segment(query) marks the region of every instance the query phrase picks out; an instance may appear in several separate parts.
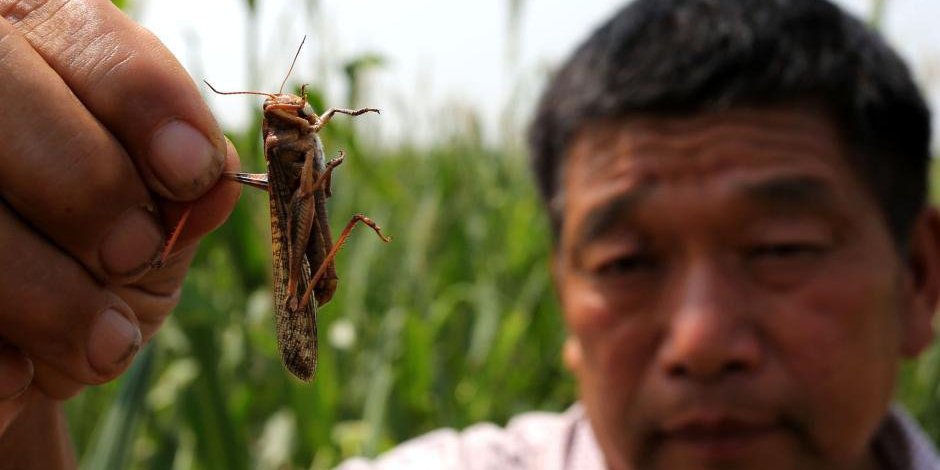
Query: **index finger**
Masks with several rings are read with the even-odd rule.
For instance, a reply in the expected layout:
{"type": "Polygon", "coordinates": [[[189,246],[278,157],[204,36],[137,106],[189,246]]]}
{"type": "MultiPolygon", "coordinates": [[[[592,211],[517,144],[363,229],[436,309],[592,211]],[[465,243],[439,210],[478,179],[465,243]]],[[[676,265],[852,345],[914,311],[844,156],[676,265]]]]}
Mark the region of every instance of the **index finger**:
{"type": "Polygon", "coordinates": [[[65,82],[86,107],[125,147],[150,189],[171,200],[193,200],[208,191],[221,173],[226,150],[223,135],[191,78],[167,49],[148,31],[134,22],[107,0],[73,0],[69,1],[8,2],[0,1],[0,13],[12,23],[65,82]]]}

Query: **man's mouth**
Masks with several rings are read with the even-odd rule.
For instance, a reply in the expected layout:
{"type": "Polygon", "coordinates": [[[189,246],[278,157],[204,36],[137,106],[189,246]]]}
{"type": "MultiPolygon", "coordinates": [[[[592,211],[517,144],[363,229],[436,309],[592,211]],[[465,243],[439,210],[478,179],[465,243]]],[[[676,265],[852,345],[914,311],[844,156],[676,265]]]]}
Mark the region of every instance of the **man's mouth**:
{"type": "Polygon", "coordinates": [[[683,414],[666,421],[658,432],[660,443],[671,447],[674,446],[683,453],[689,453],[699,459],[714,460],[734,460],[752,452],[760,444],[782,432],[783,428],[777,420],[769,416],[722,412],[709,412],[704,411],[683,414]]]}

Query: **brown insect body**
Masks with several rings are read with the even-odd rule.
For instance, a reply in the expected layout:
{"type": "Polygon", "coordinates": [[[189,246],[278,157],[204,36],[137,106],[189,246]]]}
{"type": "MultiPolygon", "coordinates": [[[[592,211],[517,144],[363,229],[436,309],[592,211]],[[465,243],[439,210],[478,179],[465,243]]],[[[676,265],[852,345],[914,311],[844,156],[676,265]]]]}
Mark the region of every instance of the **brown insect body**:
{"type": "Polygon", "coordinates": [[[304,100],[299,96],[281,94],[265,100],[263,126],[264,148],[267,165],[271,222],[274,279],[289,279],[288,283],[274,282],[274,291],[276,333],[281,357],[286,367],[301,380],[309,380],[313,374],[317,359],[316,313],[318,304],[324,304],[331,298],[336,286],[336,273],[331,261],[326,273],[314,288],[314,297],[305,305],[297,305],[297,296],[305,291],[312,275],[312,269],[317,269],[324,260],[332,245],[325,206],[326,192],[323,188],[311,188],[311,183],[321,179],[326,169],[322,144],[315,130],[316,118],[307,113],[304,100]]]}
{"type": "MultiPolygon", "coordinates": [[[[305,254],[308,269],[320,267],[333,245],[329,227],[325,201],[330,194],[328,174],[324,177],[327,168],[322,144],[317,134],[317,116],[310,111],[302,97],[281,94],[266,100],[263,107],[264,117],[262,128],[270,191],[272,222],[272,233],[280,230],[282,221],[292,232],[280,241],[290,254],[290,274],[298,273],[305,254]]],[[[313,289],[318,305],[326,304],[335,292],[337,277],[331,260],[324,274],[313,289]]],[[[336,164],[342,161],[340,156],[336,164]]],[[[272,238],[273,243],[280,242],[272,238]]]]}
{"type": "Polygon", "coordinates": [[[325,201],[331,194],[331,177],[333,169],[343,162],[343,154],[327,163],[318,133],[336,113],[358,116],[378,109],[364,108],[355,110],[331,108],[319,116],[308,106],[303,88],[300,96],[281,93],[274,94],[255,92],[220,92],[206,82],[213,91],[222,94],[255,94],[265,96],[262,128],[267,174],[225,173],[226,178],[269,192],[273,263],[274,305],[277,341],[280,355],[287,369],[301,380],[308,381],[313,377],[317,362],[317,308],[330,300],[337,286],[337,277],[333,259],[357,222],[371,227],[384,241],[388,241],[377,224],[363,214],[356,214],[347,224],[334,245],[330,232],[325,201]]]}
{"type": "MultiPolygon", "coordinates": [[[[343,154],[326,163],[318,132],[337,112],[354,116],[379,110],[368,108],[353,110],[330,108],[320,117],[310,109],[303,96],[280,94],[268,94],[263,106],[263,137],[268,174],[235,173],[225,174],[231,179],[269,192],[273,260],[274,304],[277,340],[281,357],[288,371],[306,382],[313,377],[317,361],[317,307],[330,301],[337,286],[337,277],[333,259],[339,247],[333,245],[326,209],[326,200],[331,194],[331,171],[343,161],[343,154]]],[[[356,223],[362,222],[370,226],[383,240],[388,241],[376,224],[367,217],[357,213],[338,238],[338,245],[343,243],[356,223]]]]}

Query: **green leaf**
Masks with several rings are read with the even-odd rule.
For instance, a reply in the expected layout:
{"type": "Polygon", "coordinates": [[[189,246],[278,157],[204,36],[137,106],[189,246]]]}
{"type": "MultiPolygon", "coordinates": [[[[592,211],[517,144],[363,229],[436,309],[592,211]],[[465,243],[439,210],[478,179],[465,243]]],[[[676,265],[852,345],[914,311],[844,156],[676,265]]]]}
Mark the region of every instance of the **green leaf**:
{"type": "Polygon", "coordinates": [[[145,347],[127,373],[122,377],[118,395],[95,433],[81,466],[85,470],[127,468],[140,418],[144,412],[146,396],[154,360],[154,346],[153,342],[145,347]]]}

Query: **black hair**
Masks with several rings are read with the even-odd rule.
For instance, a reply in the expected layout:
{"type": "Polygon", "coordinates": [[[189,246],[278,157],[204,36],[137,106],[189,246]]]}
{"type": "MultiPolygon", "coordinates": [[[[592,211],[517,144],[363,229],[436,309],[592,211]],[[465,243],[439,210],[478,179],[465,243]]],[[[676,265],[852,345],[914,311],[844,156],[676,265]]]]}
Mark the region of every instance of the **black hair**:
{"type": "Polygon", "coordinates": [[[561,225],[561,210],[555,202],[570,144],[585,124],[637,115],[684,115],[739,106],[775,106],[805,99],[822,106],[832,117],[847,145],[849,163],[877,201],[896,244],[903,247],[916,217],[925,204],[930,140],[930,113],[905,64],[877,33],[826,0],[637,0],[628,4],[598,29],[572,55],[549,84],[539,104],[529,135],[533,168],[542,197],[547,204],[556,238],[561,225]]]}

